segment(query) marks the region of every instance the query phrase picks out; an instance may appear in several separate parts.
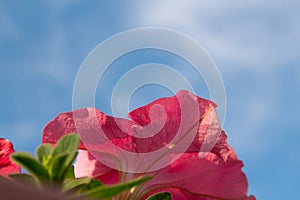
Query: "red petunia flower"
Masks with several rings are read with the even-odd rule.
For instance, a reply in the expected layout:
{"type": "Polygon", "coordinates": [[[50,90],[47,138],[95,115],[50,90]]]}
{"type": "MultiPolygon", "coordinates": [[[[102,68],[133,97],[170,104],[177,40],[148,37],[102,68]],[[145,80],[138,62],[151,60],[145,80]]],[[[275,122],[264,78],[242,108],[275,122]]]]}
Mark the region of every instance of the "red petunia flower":
{"type": "Polygon", "coordinates": [[[10,160],[10,154],[14,152],[15,152],[12,144],[9,140],[2,138],[0,138],[0,176],[8,177],[8,174],[19,173],[21,171],[19,166],[14,163],[10,160]]]}
{"type": "Polygon", "coordinates": [[[129,113],[130,120],[117,118],[109,116],[94,108],[87,108],[61,114],[47,124],[43,132],[43,143],[56,143],[62,135],[74,132],[79,132],[81,139],[80,149],[75,166],[75,173],[77,177],[90,176],[98,179],[107,184],[111,184],[128,180],[143,175],[152,175],[152,179],[142,186],[123,194],[114,199],[144,199],[151,194],[161,191],[169,191],[172,195],[172,199],[179,200],[215,200],[219,199],[228,200],[255,200],[254,196],[247,196],[247,180],[245,175],[241,170],[243,165],[227,142],[227,137],[221,129],[215,109],[216,105],[212,102],[196,96],[186,91],[180,91],[175,96],[168,98],[162,98],[129,113]]]}

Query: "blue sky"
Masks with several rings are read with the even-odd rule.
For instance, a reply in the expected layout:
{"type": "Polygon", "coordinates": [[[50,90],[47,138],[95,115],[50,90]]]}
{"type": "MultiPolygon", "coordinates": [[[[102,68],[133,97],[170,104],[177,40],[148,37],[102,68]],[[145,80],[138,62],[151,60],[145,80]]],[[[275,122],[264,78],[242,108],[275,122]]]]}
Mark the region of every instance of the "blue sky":
{"type": "MultiPolygon", "coordinates": [[[[46,123],[59,113],[72,110],[72,91],[76,73],[84,59],[95,46],[110,36],[129,29],[150,26],[174,29],[188,35],[204,46],[220,70],[225,85],[227,97],[227,114],[224,128],[229,138],[229,142],[245,165],[244,170],[248,176],[250,193],[254,194],[260,199],[298,199],[298,194],[300,158],[298,154],[300,142],[299,109],[300,95],[300,3],[293,1],[239,1],[222,2],[218,1],[117,1],[113,0],[107,1],[7,1],[0,2],[0,118],[0,136],[10,139],[18,150],[33,151],[41,142],[41,131],[46,123]]],[[[158,51],[143,51],[118,60],[114,65],[124,65],[124,70],[139,64],[156,61],[176,68],[190,80],[194,79],[192,72],[180,70],[180,66],[186,66],[183,61],[158,51]]],[[[112,68],[96,93],[96,106],[109,114],[111,86],[121,72],[118,67],[112,68]]],[[[168,90],[155,86],[147,86],[137,91],[130,101],[130,109],[140,106],[160,97],[172,95],[168,90]]],[[[205,86],[200,80],[199,85],[194,85],[197,94],[208,98],[205,86]]]]}

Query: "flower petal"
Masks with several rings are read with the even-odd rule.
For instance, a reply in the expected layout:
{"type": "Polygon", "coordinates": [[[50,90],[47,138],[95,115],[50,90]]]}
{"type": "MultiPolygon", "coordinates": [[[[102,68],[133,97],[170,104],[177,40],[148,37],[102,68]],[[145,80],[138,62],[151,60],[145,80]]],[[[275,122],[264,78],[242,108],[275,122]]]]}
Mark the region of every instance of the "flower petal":
{"type": "Polygon", "coordinates": [[[17,164],[13,163],[10,159],[10,154],[14,152],[16,152],[15,151],[12,144],[9,140],[1,138],[0,139],[0,175],[6,177],[8,177],[8,174],[16,173],[20,173],[20,168],[17,164]]]}
{"type": "Polygon", "coordinates": [[[78,157],[77,155],[77,160],[74,165],[74,170],[76,178],[84,177],[87,176],[95,178],[106,184],[113,184],[118,182],[119,180],[119,172],[106,166],[93,157],[88,151],[83,150],[79,150],[78,157]]]}
{"type": "Polygon", "coordinates": [[[203,158],[199,158],[197,153],[185,153],[181,158],[177,160],[169,166],[155,173],[154,178],[147,183],[144,187],[153,189],[164,188],[176,188],[182,190],[185,194],[189,194],[189,196],[199,197],[199,199],[247,199],[247,180],[245,175],[241,170],[243,164],[240,160],[236,159],[236,156],[231,148],[229,147],[230,151],[227,161],[225,161],[220,157],[213,153],[209,153],[203,158]]]}
{"type": "MultiPolygon", "coordinates": [[[[173,138],[182,131],[187,131],[191,129],[195,124],[195,122],[201,122],[202,118],[206,116],[209,111],[213,110],[216,106],[213,102],[196,96],[188,91],[183,90],[178,92],[175,96],[167,98],[161,98],[156,100],[145,106],[139,108],[129,113],[129,117],[135,122],[139,125],[144,127],[152,123],[158,123],[162,120],[159,113],[151,113],[152,109],[155,105],[159,105],[163,108],[166,115],[165,121],[164,125],[159,132],[152,137],[146,138],[134,138],[132,139],[136,146],[139,152],[147,152],[154,151],[160,149],[166,145],[170,143],[173,138]],[[193,110],[198,109],[197,113],[193,110]]],[[[191,152],[199,151],[200,147],[205,135],[201,136],[201,139],[197,138],[199,134],[203,134],[207,132],[206,130],[208,127],[201,126],[201,130],[198,134],[191,145],[191,147],[187,150],[191,152]]],[[[210,125],[209,123],[204,125],[210,125]]],[[[186,149],[182,150],[186,152],[186,149]]],[[[218,123],[218,119],[216,118],[216,119],[218,123]]]]}
{"type": "MultiPolygon", "coordinates": [[[[217,137],[211,137],[219,134],[220,128],[214,109],[215,105],[210,101],[198,97],[187,91],[181,91],[172,97],[159,99],[145,106],[135,110],[129,114],[133,121],[108,116],[96,109],[90,108],[76,110],[72,112],[60,114],[53,120],[46,125],[43,132],[43,142],[51,143],[55,143],[62,135],[74,132],[80,132],[81,140],[80,148],[85,149],[92,150],[94,156],[100,158],[103,163],[112,163],[115,168],[122,169],[126,168],[130,171],[137,171],[141,172],[155,170],[164,166],[177,158],[188,149],[188,152],[196,152],[200,151],[201,144],[205,141],[206,135],[210,136],[209,141],[217,141],[217,137]],[[145,153],[159,151],[151,154],[148,158],[151,158],[149,163],[145,163],[144,158],[140,159],[134,155],[129,158],[127,153],[123,154],[122,150],[139,153],[145,153]],[[133,137],[141,134],[147,134],[155,132],[153,136],[147,138],[133,137]],[[178,152],[179,154],[173,154],[174,158],[160,155],[171,154],[168,152],[178,152]],[[112,160],[105,155],[112,154],[116,158],[112,160]],[[159,162],[153,162],[160,158],[159,162]],[[118,158],[121,162],[117,163],[118,158]],[[200,122],[203,126],[199,125],[200,122]]],[[[214,147],[214,142],[208,142],[212,144],[210,149],[203,149],[209,151],[214,147]]]]}
{"type": "MultiPolygon", "coordinates": [[[[124,130],[129,130],[134,123],[130,121],[125,119],[119,119],[106,115],[100,111],[94,108],[84,108],[73,111],[62,113],[49,122],[45,127],[43,131],[42,140],[43,143],[55,143],[64,135],[72,133],[77,133],[80,131],[77,129],[85,129],[79,132],[87,133],[91,133],[87,138],[86,136],[83,144],[82,139],[79,146],[80,149],[86,149],[86,145],[93,146],[97,149],[97,144],[102,143],[107,141],[100,141],[96,135],[102,133],[99,133],[99,129],[103,130],[108,140],[112,141],[116,145],[127,150],[128,149],[132,149],[132,147],[126,144],[130,144],[130,138],[124,130]],[[91,117],[90,113],[95,114],[96,120],[92,117],[91,117]],[[74,116],[76,116],[76,121],[74,120],[74,116]],[[120,124],[121,128],[118,126],[120,124]]],[[[79,136],[83,136],[82,134],[79,136]]]]}
{"type": "Polygon", "coordinates": [[[116,118],[109,116],[94,108],[86,108],[60,114],[45,126],[42,137],[43,143],[56,143],[63,135],[79,131],[84,142],[80,144],[80,149],[92,149],[97,150],[97,144],[108,142],[98,137],[104,133],[108,139],[115,145],[120,148],[127,151],[143,153],[150,152],[160,149],[170,142],[176,135],[180,131],[184,132],[183,134],[193,126],[196,121],[202,124],[199,128],[198,133],[191,145],[187,146],[189,152],[194,152],[199,151],[202,144],[209,130],[215,129],[211,135],[215,135],[219,136],[220,129],[217,117],[214,110],[215,104],[211,101],[200,98],[187,91],[181,91],[172,97],[159,99],[147,105],[130,112],[129,116],[133,121],[125,119],[116,118]],[[161,125],[162,117],[166,121],[163,125],[153,137],[146,138],[134,137],[132,135],[139,130],[139,132],[151,132],[148,126],[151,122],[155,130],[157,124],[161,125]],[[191,98],[195,99],[198,105],[195,109],[199,110],[200,115],[196,117],[192,114],[187,113],[183,119],[182,107],[184,106],[190,109],[186,112],[193,112],[194,108],[189,108],[189,105],[184,105],[189,103],[191,98]],[[158,105],[162,108],[157,110],[151,108],[158,105]],[[76,124],[73,117],[76,116],[76,124]],[[217,128],[212,127],[213,124],[217,128]],[[211,113],[215,114],[213,117],[211,113]],[[164,113],[162,115],[162,109],[164,113]]]}

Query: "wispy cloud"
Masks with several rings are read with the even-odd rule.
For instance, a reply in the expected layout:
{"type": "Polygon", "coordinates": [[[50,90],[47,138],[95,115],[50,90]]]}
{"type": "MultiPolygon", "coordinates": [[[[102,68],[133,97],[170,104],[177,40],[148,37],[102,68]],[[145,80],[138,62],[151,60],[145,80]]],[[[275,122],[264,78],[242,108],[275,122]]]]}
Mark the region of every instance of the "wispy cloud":
{"type": "Polygon", "coordinates": [[[132,13],[132,21],[142,26],[160,26],[172,28],[183,31],[194,38],[205,46],[217,61],[226,67],[225,71],[232,73],[238,68],[247,68],[247,70],[261,71],[270,70],[276,67],[280,67],[285,63],[294,60],[300,61],[295,50],[299,49],[299,40],[297,40],[299,31],[299,26],[297,22],[299,18],[299,4],[295,1],[287,3],[268,1],[234,1],[230,2],[210,1],[178,1],[155,1],[139,3],[136,9],[136,13],[132,13]]]}

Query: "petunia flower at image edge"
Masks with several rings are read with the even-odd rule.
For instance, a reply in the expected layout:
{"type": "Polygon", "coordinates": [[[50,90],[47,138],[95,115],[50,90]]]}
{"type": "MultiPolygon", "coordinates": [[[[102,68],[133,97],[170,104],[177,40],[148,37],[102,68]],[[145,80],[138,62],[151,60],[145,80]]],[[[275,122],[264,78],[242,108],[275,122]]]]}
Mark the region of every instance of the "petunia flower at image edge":
{"type": "MultiPolygon", "coordinates": [[[[199,97],[187,91],[179,91],[175,96],[167,98],[158,99],[147,105],[139,108],[129,113],[131,120],[112,117],[94,108],[85,108],[60,114],[47,124],[43,131],[43,143],[51,143],[55,144],[59,138],[66,134],[78,132],[78,128],[75,122],[74,116],[80,119],[81,130],[91,134],[91,138],[96,138],[100,127],[113,144],[122,149],[131,152],[142,153],[154,151],[161,148],[164,144],[168,144],[177,132],[181,118],[180,107],[185,104],[187,98],[192,98],[198,103],[199,115],[196,135],[192,142],[184,152],[180,152],[180,157],[175,161],[169,165],[157,170],[151,172],[139,173],[131,173],[119,171],[100,162],[98,157],[91,153],[87,147],[90,145],[85,141],[81,141],[79,154],[75,166],[75,173],[76,177],[80,177],[89,176],[97,179],[107,184],[112,184],[124,181],[144,175],[148,175],[153,176],[153,179],[141,186],[133,190],[115,197],[114,200],[120,199],[124,200],[131,199],[137,200],[144,199],[154,193],[161,191],[169,191],[172,195],[172,199],[177,200],[255,200],[255,196],[247,196],[248,184],[245,174],[242,172],[243,162],[238,159],[233,149],[229,146],[225,132],[215,127],[220,127],[215,109],[216,105],[210,101],[199,97]],[[136,138],[131,134],[137,126],[143,129],[153,121],[157,120],[159,123],[160,117],[157,113],[151,113],[151,108],[155,105],[159,105],[164,108],[166,115],[166,121],[160,132],[150,138],[136,138]],[[204,157],[199,157],[199,151],[204,143],[214,143],[213,139],[207,141],[206,136],[216,130],[220,133],[215,144],[211,150],[207,151],[204,157]],[[98,120],[91,120],[94,113],[98,120]]],[[[100,153],[104,151],[99,143],[99,148],[97,148],[97,144],[93,144],[94,151],[100,153]]],[[[118,158],[118,154],[112,151],[110,156],[118,158]]],[[[185,124],[186,128],[193,124],[185,124]]],[[[110,152],[106,148],[105,153],[110,152]]]]}
{"type": "Polygon", "coordinates": [[[15,151],[13,147],[13,145],[9,140],[2,138],[0,138],[0,176],[8,178],[8,174],[19,173],[21,172],[20,166],[19,166],[11,161],[10,159],[10,155],[15,151]]]}

